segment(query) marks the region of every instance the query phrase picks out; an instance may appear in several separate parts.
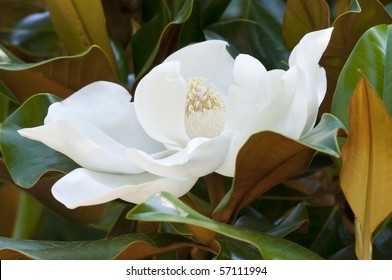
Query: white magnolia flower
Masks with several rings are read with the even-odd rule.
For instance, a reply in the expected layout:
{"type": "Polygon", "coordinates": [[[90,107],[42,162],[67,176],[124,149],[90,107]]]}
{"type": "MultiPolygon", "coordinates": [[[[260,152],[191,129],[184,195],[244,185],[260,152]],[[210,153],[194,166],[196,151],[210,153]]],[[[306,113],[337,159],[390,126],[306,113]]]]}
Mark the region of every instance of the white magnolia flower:
{"type": "Polygon", "coordinates": [[[159,156],[153,156],[143,150],[131,148],[127,151],[128,156],[146,171],[162,176],[181,177],[185,176],[198,177],[214,172],[227,176],[234,176],[236,157],[240,149],[252,134],[266,130],[274,131],[295,139],[312,129],[315,123],[319,106],[323,99],[326,91],[326,77],[324,69],[319,66],[319,61],[328,44],[332,32],[331,28],[307,34],[294,49],[289,59],[289,70],[276,70],[268,71],[257,59],[241,53],[234,60],[227,50],[227,43],[223,41],[211,40],[186,47],[169,56],[163,63],[157,66],[140,81],[135,94],[135,108],[136,114],[144,130],[155,140],[162,143],[168,150],[159,156]]]}
{"type": "Polygon", "coordinates": [[[69,157],[81,166],[62,177],[52,188],[52,192],[55,198],[69,208],[103,203],[119,198],[129,202],[138,203],[142,202],[150,196],[159,191],[166,191],[178,196],[185,195],[193,186],[198,178],[173,178],[157,176],[147,172],[135,164],[126,154],[126,150],[131,147],[152,154],[166,150],[161,144],[148,136],[137,121],[134,108],[134,103],[130,102],[131,96],[124,88],[114,83],[104,82],[95,82],[83,88],[61,102],[55,103],[50,106],[43,126],[18,130],[22,136],[39,141],[69,157]]]}
{"type": "Polygon", "coordinates": [[[167,191],[179,197],[190,190],[199,177],[215,172],[228,176],[234,176],[235,160],[239,150],[252,134],[265,130],[271,130],[296,139],[311,129],[315,124],[318,108],[326,92],[325,72],[318,63],[329,42],[332,30],[328,29],[307,34],[289,56],[289,71],[277,70],[267,71],[261,63],[251,56],[242,54],[233,59],[227,50],[227,42],[216,40],[203,42],[186,47],[174,53],[144,77],[137,86],[134,104],[129,102],[130,96],[121,86],[106,82],[96,82],[85,87],[63,101],[51,105],[43,126],[19,130],[21,135],[41,142],[73,159],[81,167],[65,175],[51,188],[55,198],[70,208],[101,203],[120,198],[133,203],[140,203],[156,192],[167,191]]]}

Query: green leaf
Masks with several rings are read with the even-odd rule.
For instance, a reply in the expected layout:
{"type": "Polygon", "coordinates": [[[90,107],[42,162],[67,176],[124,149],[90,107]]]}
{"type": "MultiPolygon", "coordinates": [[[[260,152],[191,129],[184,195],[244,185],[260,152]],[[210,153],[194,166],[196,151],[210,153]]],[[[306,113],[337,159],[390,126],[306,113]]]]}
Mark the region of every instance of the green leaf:
{"type": "Polygon", "coordinates": [[[51,18],[54,27],[62,41],[68,50],[70,54],[78,54],[85,51],[94,45],[99,46],[109,58],[113,68],[116,70],[116,62],[107,32],[106,28],[105,17],[101,1],[91,0],[83,0],[85,1],[70,0],[66,1],[60,0],[45,1],[50,14],[51,18]]]}
{"type": "Polygon", "coordinates": [[[326,71],[328,84],[327,89],[327,93],[322,105],[321,112],[330,112],[333,97],[340,73],[348,58],[358,41],[365,32],[372,27],[382,24],[392,24],[392,19],[382,4],[378,1],[358,0],[360,7],[360,10],[351,11],[343,14],[337,18],[333,25],[334,28],[330,42],[320,61],[320,65],[324,67],[326,71]]]}
{"type": "Polygon", "coordinates": [[[299,42],[304,35],[310,32],[330,27],[330,18],[329,7],[325,0],[314,0],[310,1],[306,0],[288,0],[285,14],[283,22],[283,35],[285,44],[289,49],[293,49],[299,42]]]}
{"type": "Polygon", "coordinates": [[[155,3],[152,7],[156,16],[149,22],[143,25],[132,38],[133,63],[135,74],[138,75],[142,70],[151,55],[154,51],[154,49],[159,42],[161,35],[165,28],[170,22],[170,17],[169,10],[165,1],[158,1],[158,4],[156,0],[155,3]]]}
{"type": "MultiPolygon", "coordinates": [[[[142,66],[140,72],[136,71],[138,78],[134,85],[134,89],[141,78],[155,66],[163,61],[168,55],[177,50],[178,46],[178,42],[181,30],[184,24],[189,18],[191,16],[194,0],[186,0],[183,4],[180,10],[176,15],[174,19],[168,23],[160,34],[158,42],[154,46],[153,50],[148,52],[148,60],[143,59],[139,65],[142,66]]],[[[151,33],[147,31],[143,31],[144,36],[148,41],[145,39],[139,42],[138,45],[139,48],[146,48],[146,46],[153,44],[148,39],[151,33]]],[[[166,4],[162,3],[162,24],[167,20],[167,8],[166,4]]],[[[138,59],[135,55],[134,60],[138,59]]],[[[151,28],[149,26],[149,31],[151,28]]],[[[155,32],[151,34],[155,34],[156,30],[155,32]]],[[[142,31],[140,30],[138,33],[142,31]]]]}
{"type": "Polygon", "coordinates": [[[287,238],[300,244],[310,249],[325,258],[327,258],[341,250],[352,242],[352,237],[349,233],[342,219],[341,208],[338,204],[331,206],[326,206],[322,207],[308,206],[306,207],[309,221],[309,226],[305,232],[294,232],[287,236],[287,238]]]}
{"type": "Polygon", "coordinates": [[[68,172],[78,167],[74,162],[67,157],[53,150],[39,142],[28,139],[21,136],[17,133],[18,129],[38,126],[42,125],[47,113],[47,109],[52,103],[60,101],[60,98],[47,94],[41,94],[33,97],[28,100],[11,115],[7,118],[3,124],[1,142],[4,160],[8,168],[15,183],[25,188],[28,188],[34,185],[42,175],[49,171],[68,172]]]}
{"type": "Polygon", "coordinates": [[[102,80],[119,83],[110,62],[104,52],[98,46],[93,46],[87,51],[79,55],[73,56],[60,57],[39,63],[31,64],[24,63],[12,56],[5,48],[1,48],[0,53],[0,80],[16,97],[21,102],[23,102],[35,94],[40,93],[51,93],[63,98],[67,97],[82,87],[95,81],[102,80]],[[20,82],[23,78],[23,83],[20,82]]]}
{"type": "Polygon", "coordinates": [[[182,223],[209,230],[231,238],[251,244],[256,247],[264,259],[318,259],[319,257],[310,251],[286,240],[270,236],[257,232],[217,222],[206,217],[200,214],[183,203],[172,195],[167,193],[158,193],[150,198],[145,202],[138,205],[129,212],[126,217],[129,219],[147,221],[162,221],[167,222],[182,223]]]}
{"type": "Polygon", "coordinates": [[[359,69],[367,78],[372,86],[384,101],[390,113],[392,113],[392,84],[388,78],[392,73],[392,55],[390,55],[392,48],[392,25],[380,25],[367,30],[358,42],[343,68],[339,78],[333,101],[332,113],[340,119],[348,129],[349,125],[349,103],[354,90],[360,78],[360,74],[359,69]]]}
{"type": "Polygon", "coordinates": [[[99,260],[122,259],[143,259],[167,251],[188,247],[203,247],[191,241],[190,240],[178,235],[162,233],[134,233],[106,239],[90,241],[75,241],[71,242],[61,241],[45,241],[19,240],[2,237],[0,237],[0,259],[32,259],[55,260],[99,260]]]}
{"type": "Polygon", "coordinates": [[[281,35],[282,31],[282,20],[285,7],[283,1],[250,1],[245,11],[246,19],[235,19],[213,24],[205,28],[204,32],[206,39],[223,39],[227,41],[241,52],[250,54],[260,60],[267,69],[284,69],[288,66],[282,61],[287,61],[289,54],[283,43],[283,39],[281,35]]]}
{"type": "Polygon", "coordinates": [[[364,75],[362,75],[355,90],[351,99],[350,108],[350,127],[347,139],[342,148],[342,166],[340,174],[340,183],[346,198],[349,203],[356,218],[355,222],[356,226],[356,253],[359,259],[372,259],[372,234],[376,229],[392,212],[392,174],[390,169],[392,165],[392,120],[390,115],[376,91],[370,84],[364,75]]]}
{"type": "Polygon", "coordinates": [[[220,249],[218,254],[216,257],[217,260],[260,260],[261,258],[260,252],[258,251],[256,247],[248,243],[240,241],[221,235],[216,238],[217,243],[218,242],[220,249]]]}
{"type": "Polygon", "coordinates": [[[237,215],[239,210],[246,206],[266,191],[278,184],[290,178],[303,173],[306,171],[314,156],[318,152],[324,153],[335,157],[339,157],[339,147],[337,141],[337,133],[343,127],[339,120],[333,116],[328,114],[324,114],[322,119],[318,125],[311,131],[303,136],[297,141],[271,131],[263,131],[251,136],[241,149],[237,157],[235,178],[231,189],[215,210],[214,215],[215,219],[222,221],[233,221],[237,215]]]}
{"type": "Polygon", "coordinates": [[[51,20],[48,12],[44,12],[40,13],[35,13],[28,16],[24,18],[16,25],[13,28],[10,35],[9,42],[13,45],[17,46],[30,53],[42,55],[48,55],[53,54],[61,49],[61,44],[59,39],[51,23],[51,20]]]}
{"type": "Polygon", "coordinates": [[[308,225],[309,222],[306,208],[303,204],[299,204],[285,217],[280,218],[277,222],[275,222],[276,226],[268,231],[266,233],[272,236],[283,237],[295,230],[304,225],[308,225]]]}
{"type": "Polygon", "coordinates": [[[233,45],[236,49],[242,53],[247,53],[253,56],[263,63],[264,66],[268,69],[274,69],[278,68],[282,69],[287,67],[282,61],[288,58],[287,52],[277,52],[276,49],[280,47],[280,43],[270,39],[269,37],[265,35],[265,28],[253,21],[245,19],[237,19],[218,23],[209,26],[204,30],[204,34],[207,39],[219,39],[227,41],[231,45],[233,45]]]}

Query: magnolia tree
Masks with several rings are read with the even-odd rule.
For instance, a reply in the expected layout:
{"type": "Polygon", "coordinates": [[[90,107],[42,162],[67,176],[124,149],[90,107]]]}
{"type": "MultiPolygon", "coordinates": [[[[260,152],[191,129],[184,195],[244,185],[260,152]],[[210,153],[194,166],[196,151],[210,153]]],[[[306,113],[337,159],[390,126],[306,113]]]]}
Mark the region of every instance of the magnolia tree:
{"type": "Polygon", "coordinates": [[[1,259],[143,259],[147,258],[174,259],[391,259],[391,245],[392,155],[391,86],[386,77],[389,72],[390,5],[374,1],[308,1],[302,0],[246,1],[137,1],[112,5],[110,1],[56,1],[15,3],[1,10],[7,32],[1,33],[0,66],[1,137],[0,180],[1,219],[0,255],[1,259]],[[12,13],[13,9],[22,9],[22,14],[12,13]]]}

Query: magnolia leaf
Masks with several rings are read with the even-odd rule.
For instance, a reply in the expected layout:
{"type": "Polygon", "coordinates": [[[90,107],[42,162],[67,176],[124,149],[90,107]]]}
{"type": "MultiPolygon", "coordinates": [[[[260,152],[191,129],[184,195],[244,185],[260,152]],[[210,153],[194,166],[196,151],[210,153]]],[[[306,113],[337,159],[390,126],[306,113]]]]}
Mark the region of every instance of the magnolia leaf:
{"type": "Polygon", "coordinates": [[[341,72],[334,96],[332,110],[333,114],[339,118],[344,123],[347,128],[349,127],[349,102],[354,90],[356,87],[360,78],[360,73],[356,70],[360,69],[362,73],[366,76],[372,86],[384,101],[385,104],[390,113],[392,113],[392,84],[389,79],[392,74],[392,55],[390,55],[392,48],[392,25],[380,25],[370,29],[361,37],[351,54],[341,72]]]}
{"type": "Polygon", "coordinates": [[[216,238],[216,240],[219,245],[219,252],[215,259],[220,260],[260,260],[261,258],[260,252],[258,251],[256,247],[248,243],[240,241],[221,235],[216,238]]]}
{"type": "Polygon", "coordinates": [[[99,46],[110,59],[113,68],[116,66],[116,61],[112,50],[106,28],[105,17],[101,1],[91,0],[77,1],[79,0],[70,0],[66,1],[60,0],[45,1],[50,14],[51,18],[54,27],[62,41],[68,50],[70,54],[78,54],[85,51],[94,45],[99,46]]]}
{"type": "Polygon", "coordinates": [[[29,15],[29,14],[43,12],[45,11],[45,5],[41,1],[21,0],[17,1],[11,0],[0,0],[0,24],[1,28],[0,31],[0,35],[1,39],[7,39],[10,31],[21,19],[29,15]]]}
{"type": "Polygon", "coordinates": [[[11,115],[4,121],[2,129],[1,146],[2,148],[4,161],[15,183],[21,187],[28,188],[34,185],[43,174],[50,171],[56,171],[66,173],[78,167],[71,159],[39,142],[28,139],[19,135],[17,131],[18,129],[38,126],[42,125],[47,113],[47,109],[52,103],[60,101],[58,97],[47,94],[40,94],[29,99],[11,115]]]}
{"type": "Polygon", "coordinates": [[[71,171],[79,166],[67,157],[60,153],[51,149],[39,142],[28,139],[21,136],[17,133],[18,129],[42,125],[49,105],[60,100],[59,98],[52,95],[44,94],[34,96],[28,100],[6,119],[2,126],[1,135],[1,147],[4,159],[0,161],[0,180],[12,181],[24,188],[31,188],[27,191],[49,208],[60,215],[70,220],[80,222],[89,222],[94,221],[101,217],[104,205],[91,206],[78,208],[73,210],[67,208],[53,197],[51,193],[51,186],[60,178],[62,174],[71,171]],[[4,162],[8,169],[4,167],[4,162]]]}
{"type": "Polygon", "coordinates": [[[282,69],[287,68],[287,64],[281,62],[288,60],[289,54],[283,43],[283,39],[281,35],[282,31],[282,21],[285,5],[282,1],[274,1],[262,0],[260,1],[249,1],[248,5],[243,5],[244,12],[244,16],[240,16],[230,20],[216,23],[206,27],[204,30],[204,34],[207,39],[222,39],[227,41],[242,53],[247,53],[257,58],[268,69],[282,69]]]}
{"type": "Polygon", "coordinates": [[[320,112],[330,112],[332,102],[333,94],[335,90],[339,75],[351,52],[362,35],[371,27],[381,24],[392,24],[392,18],[379,1],[357,0],[360,6],[360,10],[352,11],[343,14],[337,18],[333,25],[334,28],[330,42],[320,61],[320,65],[324,67],[326,71],[328,84],[326,97],[325,97],[321,107],[320,112]]]}
{"type": "Polygon", "coordinates": [[[17,216],[18,206],[18,201],[19,193],[17,187],[11,184],[4,184],[3,186],[1,181],[0,184],[0,236],[7,236],[11,237],[13,232],[13,227],[17,216]]]}
{"type": "Polygon", "coordinates": [[[28,16],[22,19],[18,24],[14,26],[11,30],[9,41],[12,45],[20,47],[23,50],[34,55],[44,55],[48,56],[53,55],[60,50],[62,46],[58,37],[55,31],[52,26],[50,16],[48,12],[44,12],[40,13],[35,13],[28,16]]]}
{"type": "Polygon", "coordinates": [[[0,237],[0,259],[32,259],[55,260],[99,260],[122,259],[144,259],[168,251],[189,247],[206,248],[179,235],[163,233],[134,233],[112,238],[92,241],[75,241],[71,242],[63,241],[46,241],[24,240],[19,240],[2,237],[0,237]]]}
{"type": "Polygon", "coordinates": [[[306,171],[314,156],[318,152],[324,153],[335,157],[339,157],[339,150],[337,140],[337,133],[343,127],[339,120],[331,115],[325,114],[319,124],[311,131],[303,136],[297,141],[271,131],[263,131],[251,136],[241,149],[237,157],[236,166],[236,172],[233,185],[230,191],[226,195],[218,206],[214,213],[214,219],[225,222],[229,221],[233,222],[239,211],[272,187],[290,178],[303,173],[306,171]]]}
{"type": "Polygon", "coordinates": [[[273,237],[257,232],[217,222],[202,215],[186,205],[174,196],[168,193],[158,193],[153,196],[143,203],[136,206],[125,216],[129,219],[145,221],[181,223],[205,229],[241,241],[248,243],[256,247],[259,252],[264,259],[320,259],[317,255],[303,247],[284,239],[273,237]]]}
{"type": "Polygon", "coordinates": [[[306,0],[288,0],[282,28],[284,41],[287,48],[292,50],[299,42],[305,34],[318,30],[328,28],[330,25],[330,13],[328,3],[324,0],[314,0],[310,1],[306,0]]]}
{"type": "Polygon", "coordinates": [[[392,213],[392,174],[391,170],[392,162],[392,120],[381,99],[365,77],[362,75],[353,94],[350,105],[350,127],[347,140],[343,146],[341,153],[342,157],[342,166],[340,174],[340,183],[345,196],[351,207],[356,217],[356,253],[359,259],[372,259],[372,248],[371,241],[373,232],[380,223],[392,213]]]}
{"type": "Polygon", "coordinates": [[[98,46],[93,46],[87,51],[79,55],[55,58],[50,60],[34,64],[28,64],[18,61],[2,48],[0,51],[0,81],[15,95],[19,102],[23,102],[35,94],[40,93],[51,93],[63,98],[65,98],[84,86],[98,80],[103,80],[119,83],[110,62],[104,52],[98,46]],[[23,79],[23,84],[20,80],[23,79]]]}
{"type": "MultiPolygon", "coordinates": [[[[164,25],[163,31],[159,33],[159,38],[153,49],[147,52],[148,56],[141,60],[138,65],[140,66],[136,68],[141,70],[136,72],[138,78],[133,87],[135,89],[139,80],[155,66],[163,61],[166,57],[177,49],[177,45],[181,30],[184,24],[189,18],[191,15],[194,0],[186,0],[182,7],[173,20],[166,24],[168,20],[168,7],[162,2],[162,12],[159,16],[161,22],[158,22],[158,27],[160,23],[164,25]]],[[[150,32],[156,33],[156,30],[151,30],[150,26],[146,29],[142,29],[134,36],[132,45],[133,49],[138,49],[140,53],[140,48],[145,49],[142,53],[147,51],[146,46],[151,45],[150,32]],[[143,32],[143,38],[141,39],[140,31],[143,32]]],[[[134,61],[136,64],[139,59],[137,55],[134,55],[134,61]]]]}

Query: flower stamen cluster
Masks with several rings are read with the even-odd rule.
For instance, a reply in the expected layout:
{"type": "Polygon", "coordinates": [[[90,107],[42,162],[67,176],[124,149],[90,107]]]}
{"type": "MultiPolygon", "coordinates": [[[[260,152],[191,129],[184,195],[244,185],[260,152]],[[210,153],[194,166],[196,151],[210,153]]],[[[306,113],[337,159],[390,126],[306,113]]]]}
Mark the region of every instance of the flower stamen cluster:
{"type": "Polygon", "coordinates": [[[188,93],[185,105],[185,125],[188,136],[192,139],[196,137],[203,137],[212,138],[218,136],[223,130],[224,124],[224,120],[226,109],[223,98],[216,87],[209,83],[208,79],[201,77],[194,77],[188,80],[188,93]]]}

